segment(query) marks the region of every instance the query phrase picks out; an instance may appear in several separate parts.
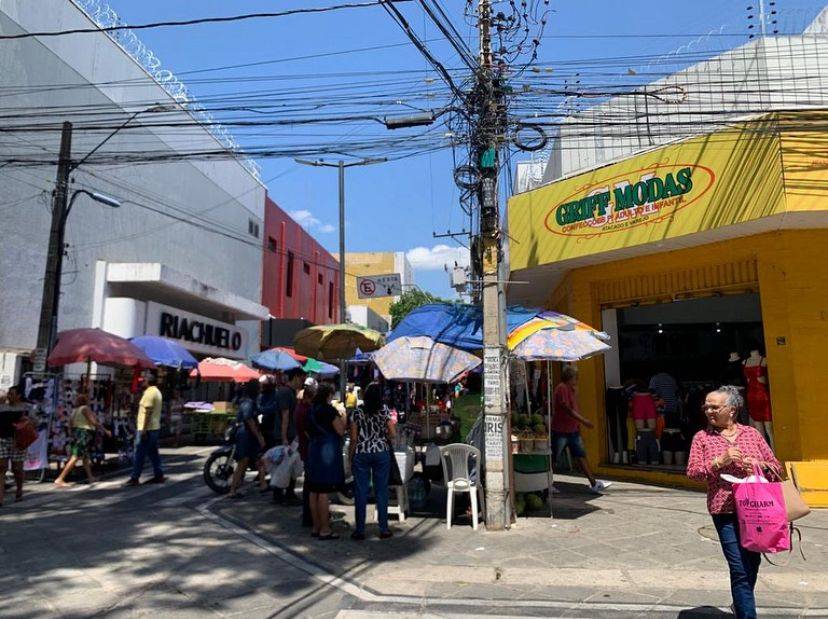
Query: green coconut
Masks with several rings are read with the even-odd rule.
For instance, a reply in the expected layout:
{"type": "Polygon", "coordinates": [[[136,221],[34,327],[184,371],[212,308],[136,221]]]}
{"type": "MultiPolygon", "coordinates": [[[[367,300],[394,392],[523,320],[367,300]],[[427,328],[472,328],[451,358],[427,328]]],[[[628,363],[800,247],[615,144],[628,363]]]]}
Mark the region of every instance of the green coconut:
{"type": "Polygon", "coordinates": [[[543,509],[544,505],[542,498],[536,494],[532,493],[526,495],[525,500],[525,504],[526,508],[530,511],[537,511],[543,509]]]}

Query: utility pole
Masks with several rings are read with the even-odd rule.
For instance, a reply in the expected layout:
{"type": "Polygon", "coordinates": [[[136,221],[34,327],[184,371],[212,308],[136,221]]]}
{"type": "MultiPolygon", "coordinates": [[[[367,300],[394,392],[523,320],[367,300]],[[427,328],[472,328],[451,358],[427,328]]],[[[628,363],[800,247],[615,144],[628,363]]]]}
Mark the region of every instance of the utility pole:
{"type": "Polygon", "coordinates": [[[509,527],[512,513],[510,495],[511,450],[509,446],[510,426],[506,399],[508,357],[505,353],[505,334],[502,321],[504,310],[502,280],[500,276],[501,248],[498,198],[499,142],[505,131],[502,84],[494,63],[491,42],[491,0],[478,0],[480,47],[480,63],[475,97],[478,123],[475,133],[473,150],[479,175],[478,203],[480,208],[480,244],[482,252],[482,286],[484,365],[484,418],[486,493],[486,527],[492,530],[501,530],[509,527]]]}
{"type": "Polygon", "coordinates": [[[65,222],[68,203],[68,195],[69,177],[72,169],[71,160],[72,123],[64,121],[62,129],[55,189],[53,195],[50,232],[43,289],[35,359],[36,366],[44,362],[53,344],[57,327],[57,312],[60,290],[60,278],[64,249],[65,222]]]}
{"type": "MultiPolygon", "coordinates": [[[[388,158],[368,158],[351,162],[340,160],[336,163],[319,160],[311,161],[298,158],[294,160],[300,164],[318,167],[334,167],[338,169],[339,204],[339,301],[340,323],[346,323],[346,315],[345,280],[346,275],[345,268],[345,169],[351,167],[362,166],[385,162],[388,158]]],[[[340,398],[344,402],[347,378],[347,367],[346,360],[340,360],[340,398]]]]}

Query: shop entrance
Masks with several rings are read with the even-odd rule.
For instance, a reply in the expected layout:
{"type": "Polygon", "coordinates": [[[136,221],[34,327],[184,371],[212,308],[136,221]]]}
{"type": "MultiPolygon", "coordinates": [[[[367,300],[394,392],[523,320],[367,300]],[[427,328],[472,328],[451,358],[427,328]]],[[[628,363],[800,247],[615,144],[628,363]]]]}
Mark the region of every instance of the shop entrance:
{"type": "MultiPolygon", "coordinates": [[[[685,465],[691,437],[706,424],[701,408],[706,393],[723,384],[733,384],[745,391],[746,385],[744,363],[758,350],[760,365],[764,363],[763,329],[759,294],[747,293],[603,310],[604,323],[617,345],[605,358],[608,452],[609,463],[682,470],[685,465]]],[[[747,413],[743,412],[742,422],[748,422],[747,413]]]]}

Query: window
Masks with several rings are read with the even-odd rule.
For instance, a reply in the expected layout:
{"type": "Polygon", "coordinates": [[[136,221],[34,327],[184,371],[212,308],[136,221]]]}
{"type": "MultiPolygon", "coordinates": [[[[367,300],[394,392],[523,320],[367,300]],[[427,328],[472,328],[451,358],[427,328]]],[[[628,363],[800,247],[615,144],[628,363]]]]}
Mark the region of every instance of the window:
{"type": "Polygon", "coordinates": [[[323,285],[324,281],[323,275],[320,273],[319,273],[317,278],[318,282],[319,285],[323,285]]]}
{"type": "Polygon", "coordinates": [[[294,256],[293,252],[289,251],[287,253],[287,263],[286,286],[286,291],[285,293],[287,297],[292,297],[293,287],[293,278],[294,256]]]}
{"type": "Polygon", "coordinates": [[[333,282],[329,282],[328,291],[328,315],[330,319],[333,319],[334,313],[334,286],[333,282]]]}
{"type": "Polygon", "coordinates": [[[303,271],[306,275],[310,275],[311,269],[310,264],[307,262],[303,262],[303,271]]]}
{"type": "Polygon", "coordinates": [[[255,237],[259,239],[259,233],[260,231],[259,224],[256,220],[250,219],[248,221],[248,233],[255,237]]]}
{"type": "Polygon", "coordinates": [[[268,251],[275,253],[277,252],[277,244],[276,240],[272,237],[268,237],[268,251]]]}

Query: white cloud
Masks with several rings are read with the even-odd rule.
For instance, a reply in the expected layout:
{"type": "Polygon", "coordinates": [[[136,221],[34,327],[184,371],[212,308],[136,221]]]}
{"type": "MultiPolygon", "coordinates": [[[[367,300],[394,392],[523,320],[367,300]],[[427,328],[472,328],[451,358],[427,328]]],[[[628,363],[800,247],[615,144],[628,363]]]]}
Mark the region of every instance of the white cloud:
{"type": "Polygon", "coordinates": [[[336,227],[330,224],[324,224],[308,210],[295,210],[288,213],[298,224],[310,232],[330,233],[335,231],[336,227]]]}
{"type": "Polygon", "coordinates": [[[468,266],[470,259],[468,249],[461,247],[454,247],[442,244],[438,244],[430,248],[422,246],[416,247],[408,251],[406,255],[414,270],[442,270],[445,265],[453,266],[455,262],[462,266],[468,266]]]}

